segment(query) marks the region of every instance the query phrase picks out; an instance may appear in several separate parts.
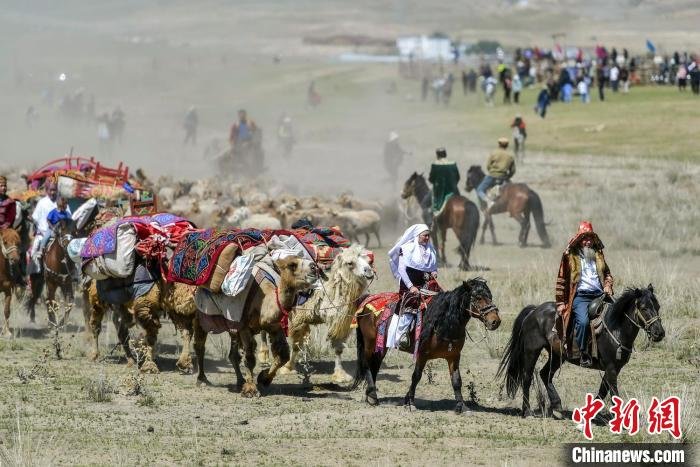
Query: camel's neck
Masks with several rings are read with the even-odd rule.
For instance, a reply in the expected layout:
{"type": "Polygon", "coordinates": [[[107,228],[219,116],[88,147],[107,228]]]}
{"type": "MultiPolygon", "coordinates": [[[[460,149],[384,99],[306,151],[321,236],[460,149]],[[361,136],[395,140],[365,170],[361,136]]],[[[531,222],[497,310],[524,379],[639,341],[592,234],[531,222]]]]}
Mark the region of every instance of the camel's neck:
{"type": "Polygon", "coordinates": [[[291,287],[280,287],[278,290],[279,304],[287,310],[290,310],[296,304],[296,300],[297,290],[291,287]]]}

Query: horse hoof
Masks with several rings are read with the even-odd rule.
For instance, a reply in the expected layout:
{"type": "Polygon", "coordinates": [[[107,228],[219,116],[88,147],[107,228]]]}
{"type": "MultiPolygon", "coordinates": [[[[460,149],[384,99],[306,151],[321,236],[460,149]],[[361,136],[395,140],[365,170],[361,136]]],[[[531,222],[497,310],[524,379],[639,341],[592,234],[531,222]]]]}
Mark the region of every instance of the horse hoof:
{"type": "Polygon", "coordinates": [[[245,383],[241,391],[241,396],[245,398],[255,398],[260,397],[260,393],[255,385],[251,383],[245,383]]]}
{"type": "Polygon", "coordinates": [[[377,395],[375,394],[370,394],[366,396],[366,402],[371,406],[375,406],[379,405],[379,401],[377,395]]]}
{"type": "Polygon", "coordinates": [[[192,374],[193,370],[193,364],[191,360],[187,361],[181,362],[179,360],[176,362],[176,366],[181,374],[188,375],[192,374]]]}
{"type": "Polygon", "coordinates": [[[464,403],[461,402],[457,404],[454,410],[454,413],[458,415],[459,415],[468,411],[465,406],[464,403]]]}
{"type": "Polygon", "coordinates": [[[140,369],[141,373],[152,374],[158,374],[159,370],[156,364],[152,361],[147,361],[142,365],[140,369]]]}
{"type": "Polygon", "coordinates": [[[296,375],[297,371],[293,368],[286,366],[286,365],[281,367],[277,372],[281,375],[296,375]]]}
{"type": "Polygon", "coordinates": [[[94,362],[97,361],[100,355],[99,352],[92,352],[90,355],[90,360],[94,362]]]}
{"type": "Polygon", "coordinates": [[[258,384],[264,387],[266,387],[270,385],[272,380],[269,377],[269,373],[267,369],[264,369],[258,374],[257,381],[258,384]]]}
{"type": "Polygon", "coordinates": [[[331,378],[331,382],[338,384],[347,383],[348,383],[354,380],[353,379],[348,373],[343,370],[337,370],[339,371],[335,371],[331,378]]]}
{"type": "Polygon", "coordinates": [[[530,410],[523,412],[522,417],[524,419],[528,419],[533,417],[533,416],[530,410]]]}
{"type": "Polygon", "coordinates": [[[564,418],[564,416],[561,410],[562,409],[552,409],[552,413],[551,414],[553,419],[558,420],[563,420],[564,418]]]}
{"type": "Polygon", "coordinates": [[[196,382],[196,386],[199,387],[203,387],[201,386],[207,387],[212,386],[212,384],[207,378],[203,376],[204,377],[198,377],[196,382]]]}

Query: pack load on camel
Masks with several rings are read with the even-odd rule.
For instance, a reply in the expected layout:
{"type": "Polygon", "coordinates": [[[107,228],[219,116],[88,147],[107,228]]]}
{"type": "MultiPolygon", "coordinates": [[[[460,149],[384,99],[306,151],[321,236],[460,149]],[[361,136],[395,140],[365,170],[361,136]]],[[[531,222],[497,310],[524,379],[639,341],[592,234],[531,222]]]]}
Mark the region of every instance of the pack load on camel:
{"type": "MultiPolygon", "coordinates": [[[[214,229],[197,230],[186,233],[174,251],[169,263],[167,281],[199,286],[195,299],[200,313],[200,322],[206,332],[222,332],[238,328],[248,292],[254,279],[259,283],[267,281],[275,288],[280,278],[275,263],[279,260],[294,257],[311,262],[322,271],[328,271],[336,257],[346,248],[350,247],[350,241],[337,229],[323,228],[283,230],[231,229],[220,230],[214,229]]],[[[310,295],[311,290],[299,295],[299,300],[306,301],[310,295]]],[[[371,252],[367,252],[368,257],[372,257],[371,252]]]]}
{"type": "Polygon", "coordinates": [[[147,187],[143,186],[138,180],[130,176],[129,168],[121,162],[114,168],[109,168],[94,159],[80,156],[67,155],[62,158],[52,160],[30,174],[26,176],[27,192],[39,194],[39,190],[47,181],[52,180],[56,182],[59,196],[68,200],[69,207],[73,210],[89,199],[94,198],[103,203],[120,207],[122,211],[130,215],[143,215],[157,213],[157,202],[155,194],[147,187]]]}

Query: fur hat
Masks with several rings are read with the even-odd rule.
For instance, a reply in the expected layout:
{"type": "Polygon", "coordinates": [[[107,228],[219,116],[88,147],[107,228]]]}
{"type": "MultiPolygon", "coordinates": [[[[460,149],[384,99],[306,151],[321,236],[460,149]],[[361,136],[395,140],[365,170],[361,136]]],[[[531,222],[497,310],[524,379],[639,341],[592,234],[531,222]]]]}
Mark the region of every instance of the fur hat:
{"type": "Polygon", "coordinates": [[[439,158],[443,158],[447,157],[447,153],[445,148],[443,147],[436,149],[436,156],[439,158]]]}
{"type": "Polygon", "coordinates": [[[503,146],[507,146],[509,143],[509,139],[505,137],[500,137],[497,141],[499,145],[503,146]]]}
{"type": "Polygon", "coordinates": [[[3,183],[7,184],[7,180],[6,176],[2,175],[0,175],[0,183],[1,183],[5,182],[3,183]]]}

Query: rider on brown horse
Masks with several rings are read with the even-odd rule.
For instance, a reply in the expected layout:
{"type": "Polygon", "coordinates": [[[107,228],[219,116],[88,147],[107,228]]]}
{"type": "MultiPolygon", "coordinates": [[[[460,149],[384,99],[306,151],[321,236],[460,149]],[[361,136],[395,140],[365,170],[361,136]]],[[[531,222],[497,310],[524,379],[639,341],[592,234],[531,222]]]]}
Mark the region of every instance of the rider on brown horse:
{"type": "Polygon", "coordinates": [[[568,326],[572,310],[574,315],[575,340],[581,355],[580,366],[585,367],[591,366],[592,361],[587,349],[587,343],[589,322],[588,307],[591,302],[602,294],[613,295],[613,279],[603,254],[603,244],[595,232],[590,222],[584,221],[579,224],[578,233],[570,240],[561,260],[556,287],[556,306],[557,312],[561,317],[561,327],[557,327],[561,341],[566,343],[570,350],[568,326]]]}
{"type": "Polygon", "coordinates": [[[514,159],[512,155],[507,149],[509,142],[508,138],[502,137],[498,139],[499,148],[490,154],[488,159],[486,168],[488,173],[481,182],[476,190],[477,195],[483,202],[485,206],[485,210],[490,208],[493,203],[488,198],[486,193],[491,187],[509,180],[514,174],[516,170],[514,159]]]}
{"type": "Polygon", "coordinates": [[[0,176],[0,229],[12,227],[16,218],[16,201],[8,196],[7,195],[7,180],[5,176],[0,176]]]}
{"type": "Polygon", "coordinates": [[[438,217],[449,198],[454,195],[460,195],[458,185],[460,178],[459,171],[455,162],[448,159],[445,148],[438,148],[436,151],[436,161],[432,163],[429,175],[429,181],[433,187],[433,214],[438,217]]]}

